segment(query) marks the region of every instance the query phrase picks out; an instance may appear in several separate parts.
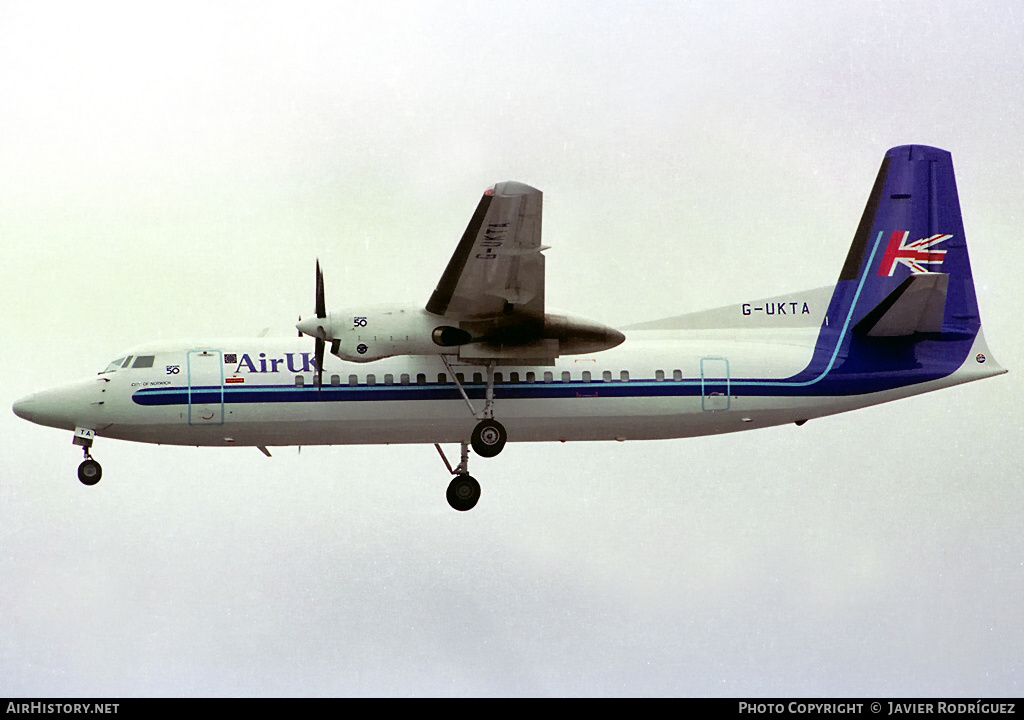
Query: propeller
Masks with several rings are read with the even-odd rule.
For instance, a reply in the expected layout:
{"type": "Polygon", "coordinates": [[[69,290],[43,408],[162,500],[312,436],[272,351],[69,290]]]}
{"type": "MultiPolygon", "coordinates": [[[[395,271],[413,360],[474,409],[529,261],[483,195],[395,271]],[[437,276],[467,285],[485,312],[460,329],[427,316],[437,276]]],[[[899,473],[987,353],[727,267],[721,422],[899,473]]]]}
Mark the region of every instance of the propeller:
{"type": "MultiPolygon", "coordinates": [[[[324,322],[328,317],[325,306],[323,274],[317,259],[316,266],[315,303],[315,318],[310,318],[306,320],[301,320],[295,325],[301,335],[307,335],[315,338],[315,363],[317,370],[316,381],[318,388],[322,385],[324,356],[326,347],[327,333],[324,322]]],[[[335,339],[333,347],[340,343],[335,339]]]]}
{"type": "MultiPolygon", "coordinates": [[[[322,386],[323,366],[326,338],[326,333],[322,325],[318,325],[315,338],[315,362],[317,370],[317,381],[318,393],[322,386]]],[[[316,265],[315,304],[316,317],[321,320],[326,318],[325,300],[323,275],[317,258],[316,265]]]]}

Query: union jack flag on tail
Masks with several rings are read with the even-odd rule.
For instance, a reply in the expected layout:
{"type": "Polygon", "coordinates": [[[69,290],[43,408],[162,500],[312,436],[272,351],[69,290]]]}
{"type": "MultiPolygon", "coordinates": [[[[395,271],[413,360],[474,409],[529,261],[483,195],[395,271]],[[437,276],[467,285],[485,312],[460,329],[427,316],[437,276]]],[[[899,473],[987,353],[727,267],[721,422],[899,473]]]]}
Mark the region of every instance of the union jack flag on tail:
{"type": "Polygon", "coordinates": [[[938,265],[933,270],[938,271],[945,260],[946,250],[931,250],[934,245],[951,238],[952,234],[937,234],[908,243],[910,231],[894,231],[879,266],[878,276],[892,277],[898,264],[904,264],[915,274],[931,272],[922,265],[938,265]]]}

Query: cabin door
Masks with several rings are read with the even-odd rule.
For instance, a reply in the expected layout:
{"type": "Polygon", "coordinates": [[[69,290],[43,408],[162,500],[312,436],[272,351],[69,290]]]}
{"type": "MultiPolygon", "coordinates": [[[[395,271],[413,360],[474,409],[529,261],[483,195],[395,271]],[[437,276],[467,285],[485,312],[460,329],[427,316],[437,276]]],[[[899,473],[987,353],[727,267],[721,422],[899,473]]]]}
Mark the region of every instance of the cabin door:
{"type": "Polygon", "coordinates": [[[222,355],[221,351],[195,350],[187,353],[188,393],[188,424],[193,425],[221,425],[224,421],[224,388],[222,355]]]}
{"type": "Polygon", "coordinates": [[[728,359],[715,357],[713,358],[702,358],[700,362],[702,397],[702,410],[707,411],[718,411],[729,410],[731,393],[728,359]]]}

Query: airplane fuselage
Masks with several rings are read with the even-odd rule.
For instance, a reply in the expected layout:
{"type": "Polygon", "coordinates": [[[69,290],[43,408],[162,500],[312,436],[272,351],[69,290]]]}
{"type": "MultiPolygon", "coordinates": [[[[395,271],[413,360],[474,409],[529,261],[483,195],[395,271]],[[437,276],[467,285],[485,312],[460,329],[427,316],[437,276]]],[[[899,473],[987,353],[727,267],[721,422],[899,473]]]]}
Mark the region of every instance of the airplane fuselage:
{"type": "MultiPolygon", "coordinates": [[[[20,402],[17,411],[35,422],[71,430],[86,426],[102,437],[162,444],[205,446],[265,446],[340,444],[457,443],[464,440],[477,422],[441,357],[402,356],[355,364],[328,356],[319,388],[308,340],[247,338],[189,344],[161,343],[138,347],[115,369],[63,387],[29,396],[20,402]]],[[[839,385],[832,375],[812,371],[819,333],[814,328],[748,330],[632,331],[620,347],[595,354],[559,357],[552,366],[497,366],[494,389],[495,404],[512,441],[568,441],[678,438],[737,431],[807,420],[997,374],[1002,368],[976,360],[988,352],[981,334],[961,364],[947,375],[907,385],[897,377],[890,384],[865,386],[852,377],[839,385]]],[[[476,412],[484,402],[484,366],[451,362],[476,412]]],[[[818,364],[836,364],[826,356],[818,364]]]]}

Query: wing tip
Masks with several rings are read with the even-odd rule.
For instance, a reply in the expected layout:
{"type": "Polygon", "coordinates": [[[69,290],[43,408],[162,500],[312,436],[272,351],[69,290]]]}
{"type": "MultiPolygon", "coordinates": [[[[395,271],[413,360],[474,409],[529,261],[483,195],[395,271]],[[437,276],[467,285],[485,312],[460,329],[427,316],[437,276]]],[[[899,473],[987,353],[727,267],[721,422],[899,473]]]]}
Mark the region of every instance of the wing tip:
{"type": "Polygon", "coordinates": [[[524,183],[513,181],[505,181],[494,184],[485,191],[485,195],[492,196],[504,196],[502,197],[542,194],[540,190],[524,183]]]}

